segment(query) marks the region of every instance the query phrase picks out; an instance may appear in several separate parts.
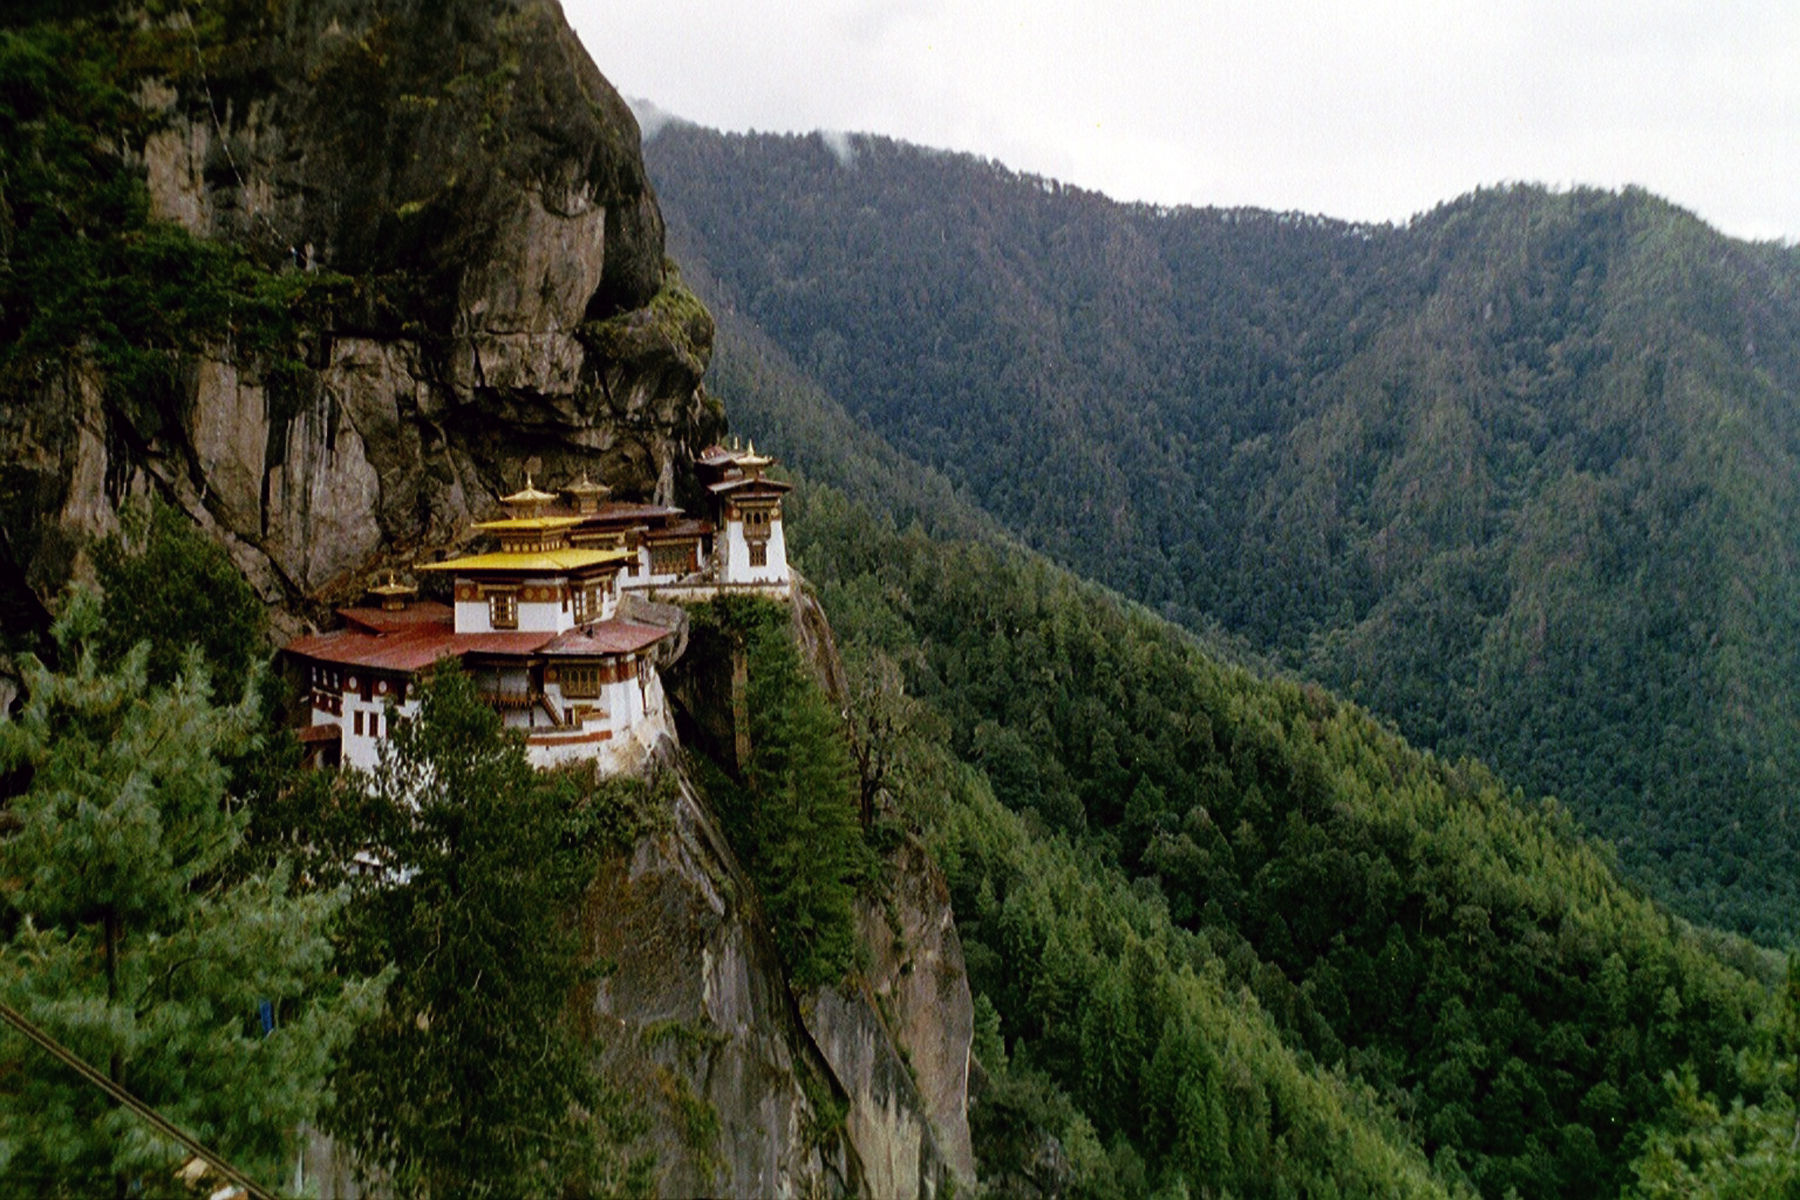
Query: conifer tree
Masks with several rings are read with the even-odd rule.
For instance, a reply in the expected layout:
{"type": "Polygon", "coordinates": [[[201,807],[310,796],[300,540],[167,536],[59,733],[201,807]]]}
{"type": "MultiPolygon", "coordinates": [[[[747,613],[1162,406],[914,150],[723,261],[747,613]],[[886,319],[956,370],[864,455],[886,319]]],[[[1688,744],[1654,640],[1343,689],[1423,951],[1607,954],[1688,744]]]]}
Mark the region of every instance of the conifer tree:
{"type": "Polygon", "coordinates": [[[148,675],[153,685],[167,684],[183,666],[188,648],[197,646],[214,678],[223,684],[236,685],[266,653],[264,605],[218,544],[207,538],[185,515],[159,500],[147,505],[126,508],[123,532],[95,546],[95,565],[105,597],[104,622],[97,632],[97,644],[103,656],[118,657],[139,644],[148,643],[148,675]]]}
{"type": "MultiPolygon", "coordinates": [[[[252,708],[214,706],[198,652],[192,652],[166,689],[147,683],[147,647],[139,646],[108,671],[94,651],[99,606],[90,596],[76,595],[52,631],[67,669],[59,675],[28,655],[23,665],[29,701],[15,720],[0,723],[0,776],[14,828],[0,844],[6,942],[0,948],[0,994],[42,1029],[185,1130],[266,1182],[280,1179],[295,1133],[319,1106],[330,1056],[377,999],[378,983],[336,974],[326,928],[342,901],[335,893],[295,894],[285,867],[246,877],[222,870],[243,836],[244,814],[233,808],[220,752],[251,737],[252,708]]],[[[10,1033],[0,1044],[0,1181],[9,1193],[54,1196],[158,1195],[174,1187],[170,1174],[187,1156],[67,1069],[10,1033]]]]}
{"type": "Polygon", "coordinates": [[[859,951],[853,907],[857,879],[869,870],[869,853],[858,823],[858,774],[841,721],[827,705],[821,688],[806,672],[782,612],[753,601],[764,612],[750,622],[745,651],[748,660],[747,705],[751,727],[751,752],[733,839],[747,850],[748,864],[774,923],[776,940],[795,983],[803,987],[836,981],[856,966],[859,951]]]}
{"type": "Polygon", "coordinates": [[[338,1099],[327,1125],[401,1196],[452,1197],[617,1194],[646,1188],[649,1162],[623,1162],[616,1147],[635,1131],[618,1098],[604,1084],[566,1016],[570,1000],[586,977],[574,915],[601,848],[565,782],[535,773],[517,736],[509,736],[464,673],[441,667],[425,687],[417,720],[397,723],[377,772],[361,781],[365,845],[384,865],[380,877],[365,877],[348,919],[352,959],[397,969],[380,1017],[359,1031],[334,1080],[338,1099]]]}

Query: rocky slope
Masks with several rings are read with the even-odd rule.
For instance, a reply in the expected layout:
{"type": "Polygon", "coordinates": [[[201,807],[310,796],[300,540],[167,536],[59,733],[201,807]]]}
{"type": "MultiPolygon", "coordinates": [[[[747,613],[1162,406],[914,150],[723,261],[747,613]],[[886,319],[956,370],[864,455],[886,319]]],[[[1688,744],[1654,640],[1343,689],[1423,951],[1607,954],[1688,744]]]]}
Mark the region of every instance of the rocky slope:
{"type": "MultiPolygon", "coordinates": [[[[102,236],[121,252],[76,296],[98,301],[72,334],[20,299],[28,237],[69,203],[56,184],[0,193],[0,642],[18,645],[40,624],[91,545],[141,496],[171,501],[220,542],[289,628],[362,589],[371,572],[453,543],[530,473],[551,486],[583,469],[622,495],[688,502],[693,454],[723,431],[723,412],[702,387],[714,326],[664,257],[662,221],[641,165],[637,125],[549,0],[294,0],[269,5],[199,4],[164,15],[90,5],[60,28],[30,25],[32,10],[3,15],[0,82],[27,67],[36,95],[0,97],[0,131],[37,154],[57,117],[86,119],[76,103],[56,109],[57,70],[28,61],[38,45],[107,81],[69,184],[86,172],[142,204],[124,227],[70,218],[59,231],[67,246],[102,236]],[[147,245],[195,276],[228,311],[189,323],[185,299],[145,266],[147,245]],[[151,296],[177,308],[162,324],[116,317],[109,295],[151,296]],[[280,296],[274,315],[230,311],[233,302],[280,296]]],[[[915,846],[890,860],[885,901],[861,914],[873,967],[853,984],[795,999],[754,894],[700,794],[683,784],[664,828],[612,863],[593,884],[585,926],[595,953],[615,966],[588,1005],[597,1050],[647,1115],[664,1194],[930,1196],[974,1177],[963,1098],[971,1026],[970,996],[942,877],[915,846]]],[[[313,1166],[331,1193],[355,1194],[344,1165],[319,1144],[313,1166]]]]}
{"type": "Polygon", "coordinates": [[[579,462],[623,494],[675,496],[691,453],[723,425],[701,388],[713,323],[664,262],[662,224],[638,154],[638,127],[551,2],[372,3],[367,0],[299,0],[254,13],[224,7],[113,33],[143,64],[119,68],[139,110],[122,169],[142,175],[151,225],[164,221],[235,250],[318,300],[289,345],[270,350],[230,337],[168,352],[174,384],[164,395],[128,395],[79,349],[32,364],[40,384],[12,401],[0,423],[0,461],[12,486],[5,576],[47,603],[77,564],[84,536],[109,531],[128,496],[152,491],[171,499],[219,538],[267,599],[290,607],[351,592],[382,562],[450,541],[535,464],[540,481],[556,482],[579,462]]]}
{"type": "Polygon", "coordinates": [[[916,844],[902,847],[887,862],[890,904],[865,903],[861,922],[874,964],[863,978],[796,999],[787,986],[754,894],[702,797],[684,781],[667,827],[609,864],[588,894],[589,945],[612,969],[596,990],[589,1017],[609,1070],[644,1104],[657,1161],[658,1192],[666,1195],[931,1197],[974,1181],[965,1096],[972,1022],[971,997],[942,876],[916,844]]]}

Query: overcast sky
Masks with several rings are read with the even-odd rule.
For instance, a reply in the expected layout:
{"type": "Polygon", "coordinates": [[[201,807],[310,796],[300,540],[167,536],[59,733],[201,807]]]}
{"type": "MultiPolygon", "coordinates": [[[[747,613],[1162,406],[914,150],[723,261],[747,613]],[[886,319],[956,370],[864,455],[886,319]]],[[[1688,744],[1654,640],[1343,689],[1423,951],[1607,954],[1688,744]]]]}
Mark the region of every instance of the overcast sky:
{"type": "Polygon", "coordinates": [[[1349,219],[1399,221],[1483,184],[1520,180],[1551,184],[1644,185],[1736,237],[1800,239],[1800,4],[1792,0],[1340,0],[1083,0],[784,0],[563,0],[570,20],[602,71],[625,96],[722,130],[871,132],[976,154],[1125,200],[1300,210],[1349,219]]]}

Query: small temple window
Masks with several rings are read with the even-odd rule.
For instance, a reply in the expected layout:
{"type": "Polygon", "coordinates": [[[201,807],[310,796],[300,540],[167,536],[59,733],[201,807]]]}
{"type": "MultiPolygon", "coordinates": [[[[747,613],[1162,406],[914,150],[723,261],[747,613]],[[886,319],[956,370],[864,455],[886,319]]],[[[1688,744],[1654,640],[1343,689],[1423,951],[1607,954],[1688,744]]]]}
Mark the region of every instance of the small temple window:
{"type": "Polygon", "coordinates": [[[354,731],[355,735],[360,736],[364,734],[364,715],[361,711],[357,711],[354,715],[354,731]]]}
{"type": "Polygon", "coordinates": [[[497,591],[488,594],[491,626],[496,629],[514,629],[518,625],[517,593],[512,591],[497,591]]]}
{"type": "Polygon", "coordinates": [[[596,664],[575,664],[559,667],[562,694],[569,697],[594,697],[600,694],[602,685],[601,668],[596,664]]]}
{"type": "Polygon", "coordinates": [[[678,542],[654,545],[651,552],[653,574],[679,574],[691,569],[694,557],[691,543],[678,542]]]}
{"type": "Polygon", "coordinates": [[[749,564],[753,567],[763,567],[767,565],[767,543],[763,541],[753,541],[748,544],[749,564]]]}

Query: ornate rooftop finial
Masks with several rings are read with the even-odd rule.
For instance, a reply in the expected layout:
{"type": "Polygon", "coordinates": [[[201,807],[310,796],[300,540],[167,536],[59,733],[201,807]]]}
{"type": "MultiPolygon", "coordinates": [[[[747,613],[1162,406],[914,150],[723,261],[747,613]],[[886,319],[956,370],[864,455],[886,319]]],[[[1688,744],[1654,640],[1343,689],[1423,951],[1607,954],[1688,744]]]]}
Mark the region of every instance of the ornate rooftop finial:
{"type": "Polygon", "coordinates": [[[598,511],[600,502],[608,496],[611,490],[609,486],[590,480],[585,467],[578,480],[563,487],[562,491],[574,501],[578,513],[589,514],[598,511]]]}
{"type": "Polygon", "coordinates": [[[740,455],[737,460],[738,466],[758,472],[773,461],[769,456],[757,455],[753,439],[749,442],[747,452],[740,455]]]}
{"type": "Polygon", "coordinates": [[[501,503],[511,509],[535,510],[556,499],[553,494],[536,489],[532,480],[532,475],[528,471],[525,487],[521,490],[501,498],[501,503]]]}
{"type": "Polygon", "coordinates": [[[405,608],[408,602],[417,592],[417,588],[412,585],[401,583],[393,569],[388,568],[386,581],[372,586],[368,589],[371,595],[379,598],[382,609],[389,611],[397,611],[405,608]]]}

